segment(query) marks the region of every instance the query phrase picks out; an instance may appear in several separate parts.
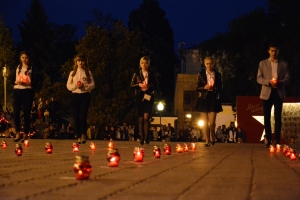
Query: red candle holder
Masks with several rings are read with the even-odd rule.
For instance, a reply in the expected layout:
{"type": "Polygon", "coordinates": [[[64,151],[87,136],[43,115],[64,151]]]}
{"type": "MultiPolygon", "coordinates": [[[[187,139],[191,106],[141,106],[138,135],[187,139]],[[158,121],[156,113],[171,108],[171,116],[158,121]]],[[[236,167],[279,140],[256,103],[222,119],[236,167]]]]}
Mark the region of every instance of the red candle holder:
{"type": "Polygon", "coordinates": [[[24,140],[24,146],[27,147],[29,146],[29,140],[24,140]]]}
{"type": "Polygon", "coordinates": [[[164,154],[167,155],[171,155],[171,146],[169,144],[165,144],[164,147],[164,154]]]}
{"type": "Polygon", "coordinates": [[[276,152],[280,152],[281,148],[281,145],[280,144],[276,144],[276,152]]]}
{"type": "Polygon", "coordinates": [[[118,149],[109,149],[108,152],[107,156],[108,166],[111,167],[118,167],[120,159],[120,155],[118,151],[118,149]]]}
{"type": "Polygon", "coordinates": [[[275,149],[273,145],[270,145],[269,149],[270,153],[274,153],[275,151],[275,149]]]}
{"type": "Polygon", "coordinates": [[[79,150],[79,144],[75,142],[74,142],[72,146],[73,153],[74,152],[78,152],[79,150]]]}
{"type": "Polygon", "coordinates": [[[191,143],[190,148],[192,148],[190,149],[194,151],[195,149],[196,151],[196,143],[191,143]]]}
{"type": "Polygon", "coordinates": [[[290,160],[296,160],[297,156],[296,151],[295,149],[290,149],[290,155],[289,153],[290,160]]]}
{"type": "Polygon", "coordinates": [[[134,161],[137,162],[143,162],[143,159],[145,155],[144,152],[144,148],[140,147],[135,147],[134,150],[133,154],[134,158],[134,161]]]}
{"type": "Polygon", "coordinates": [[[53,150],[53,147],[51,143],[47,142],[46,143],[45,148],[46,154],[52,154],[53,150]]]}
{"type": "Polygon", "coordinates": [[[183,149],[181,145],[179,144],[177,144],[176,147],[176,152],[178,153],[182,153],[183,151],[183,149]]]}
{"type": "Polygon", "coordinates": [[[114,144],[112,140],[110,140],[110,142],[108,144],[108,148],[110,149],[114,149],[114,144]]]}
{"type": "Polygon", "coordinates": [[[288,147],[286,144],[285,144],[282,149],[283,153],[284,155],[285,153],[285,152],[288,147]]]}
{"type": "Polygon", "coordinates": [[[8,148],[7,147],[7,143],[6,142],[2,140],[1,144],[1,148],[4,149],[8,148]]]}
{"type": "Polygon", "coordinates": [[[73,167],[74,171],[76,175],[76,179],[79,180],[85,180],[89,179],[90,173],[92,172],[92,168],[89,161],[89,157],[87,156],[76,156],[76,162],[73,167]]]}
{"type": "Polygon", "coordinates": [[[90,145],[90,149],[92,150],[96,150],[96,146],[95,142],[91,142],[90,145]]]}
{"type": "Polygon", "coordinates": [[[290,155],[290,148],[288,146],[285,150],[284,155],[287,157],[291,156],[290,155]]]}
{"type": "Polygon", "coordinates": [[[22,156],[23,151],[22,146],[21,144],[16,144],[16,147],[15,152],[17,156],[22,156]]]}
{"type": "Polygon", "coordinates": [[[156,146],[154,146],[154,148],[153,152],[154,158],[160,158],[161,154],[161,150],[160,147],[156,146]]]}
{"type": "Polygon", "coordinates": [[[189,152],[189,147],[185,142],[183,148],[184,152],[189,152]]]}

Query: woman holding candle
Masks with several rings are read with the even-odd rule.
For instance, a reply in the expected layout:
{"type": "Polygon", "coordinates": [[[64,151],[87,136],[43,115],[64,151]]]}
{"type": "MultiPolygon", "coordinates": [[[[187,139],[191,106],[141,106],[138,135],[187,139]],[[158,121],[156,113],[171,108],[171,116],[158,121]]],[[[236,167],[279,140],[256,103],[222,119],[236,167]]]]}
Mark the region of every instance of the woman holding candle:
{"type": "Polygon", "coordinates": [[[75,62],[74,66],[74,70],[70,72],[69,77],[67,83],[67,89],[72,91],[71,103],[73,115],[74,124],[76,136],[79,144],[83,143],[84,144],[86,143],[87,123],[87,117],[90,100],[90,94],[91,90],[95,88],[95,83],[91,71],[89,71],[87,64],[87,58],[83,55],[77,55],[74,60],[75,62]]]}
{"type": "Polygon", "coordinates": [[[147,145],[148,144],[149,144],[148,134],[149,130],[149,121],[151,114],[154,102],[154,92],[157,88],[157,82],[155,73],[149,70],[150,62],[149,56],[145,56],[140,59],[140,70],[138,73],[134,73],[134,74],[131,81],[131,88],[135,88],[136,96],[136,104],[138,113],[139,121],[139,128],[140,138],[141,136],[140,144],[143,145],[145,141],[147,145]]]}
{"type": "Polygon", "coordinates": [[[24,133],[22,142],[28,139],[29,130],[30,126],[30,118],[31,110],[33,99],[33,92],[31,83],[32,67],[30,63],[30,58],[29,54],[25,51],[20,52],[20,63],[16,70],[16,76],[15,83],[13,91],[13,96],[14,124],[15,122],[16,133],[15,142],[17,142],[22,139],[20,133],[20,127],[21,129],[20,120],[20,114],[21,108],[23,108],[24,118],[24,133]]]}
{"type": "Polygon", "coordinates": [[[220,100],[220,93],[222,89],[222,85],[221,74],[215,70],[214,71],[213,64],[213,60],[211,57],[205,57],[204,62],[206,70],[198,74],[198,79],[196,89],[199,93],[199,97],[195,107],[195,110],[201,113],[201,116],[204,121],[203,131],[206,138],[205,147],[209,147],[211,143],[213,146],[215,143],[215,139],[214,135],[216,123],[215,124],[217,113],[223,111],[220,100]]]}

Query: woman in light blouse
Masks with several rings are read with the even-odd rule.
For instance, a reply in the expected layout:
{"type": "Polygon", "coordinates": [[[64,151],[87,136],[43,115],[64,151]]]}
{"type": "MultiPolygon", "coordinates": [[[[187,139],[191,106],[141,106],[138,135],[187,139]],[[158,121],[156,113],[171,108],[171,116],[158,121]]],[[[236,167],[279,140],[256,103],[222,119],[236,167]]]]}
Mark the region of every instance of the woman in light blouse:
{"type": "Polygon", "coordinates": [[[86,144],[87,122],[87,116],[89,107],[90,99],[90,94],[91,90],[95,88],[95,83],[91,71],[89,71],[87,64],[87,58],[83,55],[77,55],[74,60],[74,70],[70,72],[67,83],[67,89],[72,91],[71,103],[74,123],[75,131],[77,140],[79,144],[86,144]]]}
{"type": "Polygon", "coordinates": [[[22,142],[27,139],[28,139],[28,135],[30,127],[30,118],[31,110],[33,99],[33,92],[31,83],[32,67],[30,63],[30,59],[29,55],[26,51],[22,51],[20,54],[20,63],[16,70],[16,75],[14,88],[13,93],[13,102],[14,120],[16,132],[15,142],[17,142],[22,139],[20,133],[20,127],[21,129],[20,120],[20,114],[21,108],[23,108],[24,118],[24,134],[22,142]]]}
{"type": "Polygon", "coordinates": [[[206,138],[205,147],[209,147],[211,143],[213,146],[215,143],[215,138],[214,136],[216,124],[216,119],[217,113],[223,111],[222,108],[220,98],[220,93],[223,87],[220,73],[216,71],[213,67],[213,59],[210,57],[206,57],[204,60],[204,65],[205,63],[206,70],[198,74],[198,79],[197,83],[196,90],[199,91],[199,96],[198,100],[196,104],[195,110],[201,113],[201,117],[204,121],[203,131],[206,138]]]}

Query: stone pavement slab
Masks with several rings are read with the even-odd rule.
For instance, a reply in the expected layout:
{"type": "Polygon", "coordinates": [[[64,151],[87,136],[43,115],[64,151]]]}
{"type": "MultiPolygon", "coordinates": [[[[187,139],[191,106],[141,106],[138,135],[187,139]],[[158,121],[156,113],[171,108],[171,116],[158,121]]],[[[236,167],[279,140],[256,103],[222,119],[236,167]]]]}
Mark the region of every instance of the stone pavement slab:
{"type": "MultiPolygon", "coordinates": [[[[115,148],[118,148],[121,155],[119,167],[109,167],[106,158],[108,141],[96,140],[97,149],[93,152],[89,147],[89,143],[80,145],[80,150],[76,153],[72,151],[72,140],[53,140],[31,139],[28,147],[23,147],[23,156],[16,156],[14,152],[15,144],[12,139],[4,139],[8,145],[8,149],[0,149],[0,200],[13,199],[86,199],[92,200],[107,199],[157,199],[245,199],[249,200],[272,199],[300,199],[300,160],[291,161],[280,152],[271,153],[261,144],[248,144],[218,143],[210,147],[204,147],[204,143],[197,143],[197,150],[180,153],[176,153],[175,149],[177,142],[169,142],[172,148],[172,155],[163,155],[156,160],[153,156],[153,145],[159,145],[163,151],[164,142],[152,142],[148,145],[144,145],[145,151],[145,157],[143,162],[134,162],[133,155],[134,147],[139,146],[137,142],[127,141],[114,141],[115,148]],[[81,181],[76,180],[73,168],[76,154],[89,156],[92,172],[89,180],[81,181]],[[44,148],[46,141],[53,144],[53,154],[46,154],[44,148]]],[[[296,150],[300,151],[299,146],[293,146],[296,150]]]]}

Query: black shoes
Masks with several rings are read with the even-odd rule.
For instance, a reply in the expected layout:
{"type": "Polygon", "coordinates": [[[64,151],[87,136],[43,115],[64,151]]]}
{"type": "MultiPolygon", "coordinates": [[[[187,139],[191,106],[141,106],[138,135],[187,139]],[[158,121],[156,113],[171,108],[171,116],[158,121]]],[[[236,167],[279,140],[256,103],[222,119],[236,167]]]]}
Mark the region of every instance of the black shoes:
{"type": "Polygon", "coordinates": [[[146,140],[145,143],[149,145],[150,142],[148,141],[150,140],[146,140]]]}
{"type": "Polygon", "coordinates": [[[208,144],[204,144],[205,147],[210,147],[210,146],[209,142],[208,144]]]}
{"type": "Polygon", "coordinates": [[[216,144],[215,143],[215,141],[211,142],[212,145],[216,144]]]}
{"type": "Polygon", "coordinates": [[[141,140],[140,143],[140,145],[144,145],[144,140],[141,140]]]}
{"type": "Polygon", "coordinates": [[[266,143],[268,144],[265,144],[265,148],[270,148],[270,144],[266,143]]]}

